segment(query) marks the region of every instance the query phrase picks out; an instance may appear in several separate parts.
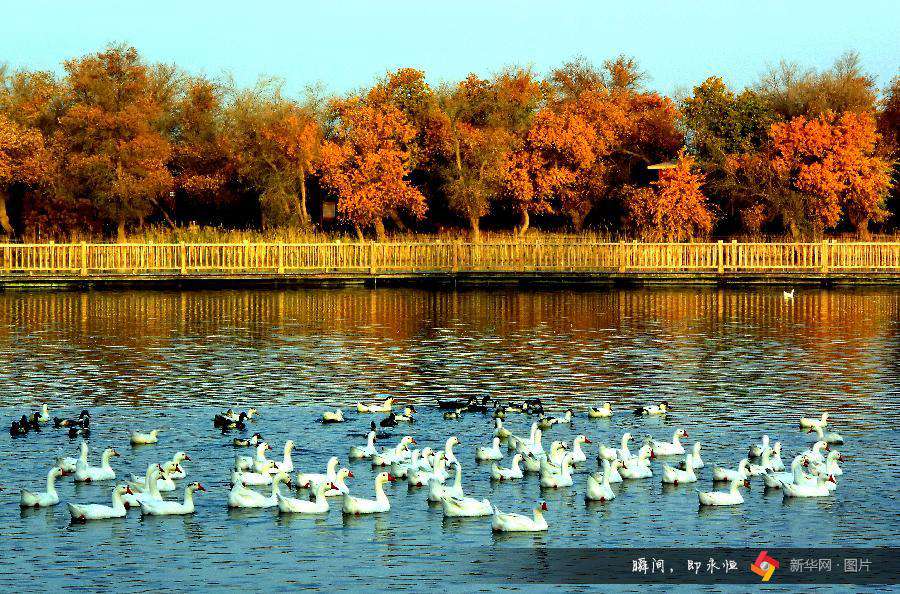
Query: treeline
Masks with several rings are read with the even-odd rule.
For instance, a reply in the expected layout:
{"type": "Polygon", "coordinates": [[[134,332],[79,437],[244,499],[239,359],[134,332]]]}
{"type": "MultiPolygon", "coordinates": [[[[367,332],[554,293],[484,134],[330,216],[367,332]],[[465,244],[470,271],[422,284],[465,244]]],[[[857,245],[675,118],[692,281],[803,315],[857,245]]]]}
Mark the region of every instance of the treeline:
{"type": "Polygon", "coordinates": [[[897,206],[895,157],[900,139],[900,77],[881,93],[851,53],[824,71],[806,71],[783,62],[746,90],[730,90],[719,77],[711,77],[678,102],[649,89],[635,60],[622,56],[598,66],[579,58],[540,76],[528,68],[508,68],[486,79],[473,75],[457,83],[430,87],[422,71],[400,68],[354,94],[326,97],[312,90],[301,99],[286,96],[277,81],[263,81],[251,89],[187,74],[171,65],[146,63],[134,48],[118,45],[65,62],[63,76],[41,71],[0,69],[0,233],[10,237],[48,239],[90,234],[119,235],[146,225],[183,225],[189,222],[235,229],[318,228],[335,205],[338,226],[383,237],[387,229],[431,232],[466,227],[476,239],[483,225],[526,232],[533,220],[548,231],[593,229],[614,234],[676,240],[719,234],[788,233],[798,238],[836,231],[868,236],[870,227],[885,228],[897,206]]]}

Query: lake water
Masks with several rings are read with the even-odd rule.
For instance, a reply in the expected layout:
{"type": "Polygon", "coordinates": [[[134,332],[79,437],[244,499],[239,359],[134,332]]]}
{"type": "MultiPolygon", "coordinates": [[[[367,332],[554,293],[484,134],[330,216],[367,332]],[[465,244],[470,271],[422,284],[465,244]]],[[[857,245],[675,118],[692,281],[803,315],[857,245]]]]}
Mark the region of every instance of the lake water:
{"type": "MultiPolygon", "coordinates": [[[[896,418],[900,412],[900,292],[895,290],[799,291],[794,301],[784,301],[779,290],[726,291],[697,289],[526,292],[511,290],[456,292],[350,289],[346,290],[0,293],[0,412],[5,423],[45,401],[61,417],[89,407],[94,416],[91,460],[110,444],[123,454],[113,465],[121,477],[184,449],[194,457],[187,473],[207,486],[193,517],[144,518],[132,511],[126,519],[71,526],[64,503],[54,508],[19,512],[19,488],[41,488],[55,455],[76,453],[77,441],[52,428],[14,440],[4,431],[0,446],[0,584],[12,590],[55,588],[186,591],[215,587],[253,591],[305,587],[351,590],[494,589],[447,573],[444,560],[485,547],[818,546],[882,546],[900,543],[896,418]],[[349,445],[362,443],[371,415],[357,415],[351,404],[386,393],[419,406],[419,423],[395,431],[390,446],[407,430],[422,445],[440,446],[448,435],[460,435],[465,491],[489,499],[504,511],[527,512],[542,496],[548,503],[549,532],[533,535],[493,535],[488,519],[447,520],[404,482],[388,486],[392,512],[372,517],[342,517],[338,498],[323,518],[279,516],[274,510],[229,511],[226,506],[233,447],[211,424],[212,415],[226,407],[258,407],[263,415],[250,426],[275,444],[275,454],[289,437],[298,444],[294,459],[300,469],[320,472],[330,454],[345,458],[349,445]],[[764,432],[784,443],[786,462],[809,442],[796,420],[830,411],[833,429],[845,435],[843,474],[832,498],[785,501],[756,479],[742,507],[699,510],[694,485],[662,489],[659,477],[624,483],[613,503],[585,506],[585,470],[595,470],[596,443],[615,443],[624,431],[666,439],[681,426],[704,445],[700,487],[708,489],[713,462],[734,467],[764,432]],[[544,443],[584,433],[595,442],[573,488],[541,492],[535,474],[518,483],[491,485],[488,465],[474,464],[474,448],[490,441],[491,421],[478,414],[446,422],[432,405],[435,397],[470,395],[504,398],[541,397],[553,410],[576,409],[575,426],[549,429],[544,443]],[[666,419],[636,418],[628,412],[634,405],[668,399],[675,409],[666,419]],[[158,445],[132,449],[127,442],[132,428],[166,427],[158,445]],[[587,404],[610,400],[617,414],[610,420],[589,420],[584,414],[587,404]],[[317,420],[323,409],[344,405],[348,423],[323,427],[317,420]]],[[[60,480],[62,501],[107,502],[110,486],[60,480]]],[[[354,462],[350,485],[355,494],[371,495],[373,474],[367,462],[354,462]]],[[[531,418],[511,414],[506,425],[525,435],[531,418]]]]}

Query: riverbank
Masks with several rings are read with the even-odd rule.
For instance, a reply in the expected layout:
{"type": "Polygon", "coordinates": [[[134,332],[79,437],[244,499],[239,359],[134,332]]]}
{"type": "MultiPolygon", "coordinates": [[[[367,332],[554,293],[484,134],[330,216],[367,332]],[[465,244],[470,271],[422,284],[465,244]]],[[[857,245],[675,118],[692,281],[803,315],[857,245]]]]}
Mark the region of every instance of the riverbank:
{"type": "Polygon", "coordinates": [[[367,242],[190,244],[186,243],[147,244],[0,244],[0,288],[50,287],[95,288],[122,286],[269,286],[300,285],[313,286],[380,285],[451,286],[610,285],[701,284],[724,285],[758,284],[823,286],[869,284],[900,284],[900,242],[759,242],[653,243],[556,240],[535,242],[511,240],[474,243],[451,241],[380,243],[367,242]]]}

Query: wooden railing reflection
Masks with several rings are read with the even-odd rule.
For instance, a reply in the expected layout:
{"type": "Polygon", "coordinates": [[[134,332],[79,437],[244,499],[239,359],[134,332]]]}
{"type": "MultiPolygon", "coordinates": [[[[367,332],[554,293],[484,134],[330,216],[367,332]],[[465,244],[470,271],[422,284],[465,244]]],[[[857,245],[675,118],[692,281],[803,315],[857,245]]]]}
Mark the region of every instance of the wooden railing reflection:
{"type": "Polygon", "coordinates": [[[861,271],[900,272],[900,242],[762,242],[654,243],[620,242],[606,243],[563,240],[520,241],[511,240],[469,244],[456,241],[377,243],[334,243],[142,244],[0,244],[0,275],[20,276],[167,275],[183,276],[225,274],[281,275],[286,274],[408,274],[438,272],[662,272],[732,273],[768,271],[827,274],[832,272],[861,271]]]}

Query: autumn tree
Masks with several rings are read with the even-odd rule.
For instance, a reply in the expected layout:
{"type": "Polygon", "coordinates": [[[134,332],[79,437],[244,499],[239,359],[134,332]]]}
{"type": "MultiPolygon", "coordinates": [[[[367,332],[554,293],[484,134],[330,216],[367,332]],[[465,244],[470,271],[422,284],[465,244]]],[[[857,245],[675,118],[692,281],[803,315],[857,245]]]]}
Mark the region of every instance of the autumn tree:
{"type": "Polygon", "coordinates": [[[791,190],[798,192],[804,197],[804,214],[817,234],[836,226],[843,215],[863,238],[867,238],[869,221],[883,221],[888,214],[884,206],[890,183],[891,163],[875,154],[878,137],[875,120],[872,114],[847,111],[839,115],[828,112],[816,118],[797,117],[788,122],[774,124],[771,131],[773,144],[772,167],[791,190]]]}
{"type": "Polygon", "coordinates": [[[712,212],[702,191],[703,176],[696,168],[694,159],[682,151],[672,168],[660,170],[659,179],[651,183],[649,187],[629,188],[626,192],[627,223],[639,234],[653,240],[684,241],[695,237],[707,235],[711,232],[714,221],[712,212]]]}
{"type": "Polygon", "coordinates": [[[15,231],[7,211],[7,201],[11,191],[16,186],[35,186],[47,180],[50,176],[48,154],[45,149],[43,136],[37,129],[24,127],[11,121],[0,112],[0,228],[5,235],[13,235],[15,231]]]}
{"type": "Polygon", "coordinates": [[[233,172],[233,162],[229,157],[229,147],[225,136],[224,101],[224,89],[218,84],[206,78],[197,77],[185,80],[181,94],[173,101],[172,153],[169,166],[172,173],[178,198],[196,208],[208,208],[216,206],[233,172]]]}
{"type": "Polygon", "coordinates": [[[315,169],[322,143],[323,133],[315,98],[309,98],[303,103],[287,99],[282,95],[280,86],[264,80],[252,90],[237,92],[226,111],[229,126],[228,135],[229,150],[240,179],[259,194],[264,225],[285,224],[295,220],[305,227],[311,224],[307,207],[308,179],[315,169]]]}
{"type": "Polygon", "coordinates": [[[379,239],[385,238],[384,218],[396,209],[406,210],[416,217],[424,216],[426,208],[424,197],[408,180],[413,156],[410,146],[417,132],[399,109],[388,104],[370,104],[358,97],[334,102],[330,110],[330,133],[321,150],[319,173],[323,186],[337,196],[338,214],[353,225],[361,240],[365,229],[374,228],[379,239]]]}
{"type": "Polygon", "coordinates": [[[170,155],[170,145],[159,129],[164,114],[151,68],[143,62],[134,48],[123,46],[110,46],[105,51],[65,62],[68,108],[60,120],[55,141],[61,157],[61,168],[65,173],[63,182],[72,196],[88,198],[99,217],[116,225],[119,239],[124,240],[126,225],[149,216],[172,187],[172,177],[166,166],[170,155]]]}
{"type": "Polygon", "coordinates": [[[454,88],[445,90],[441,99],[441,106],[444,117],[443,136],[438,145],[442,156],[441,165],[444,189],[451,207],[468,219],[473,241],[480,239],[480,221],[489,211],[492,202],[504,195],[511,160],[532,117],[539,107],[543,96],[542,87],[530,71],[523,69],[509,69],[488,80],[471,75],[454,88]]]}

